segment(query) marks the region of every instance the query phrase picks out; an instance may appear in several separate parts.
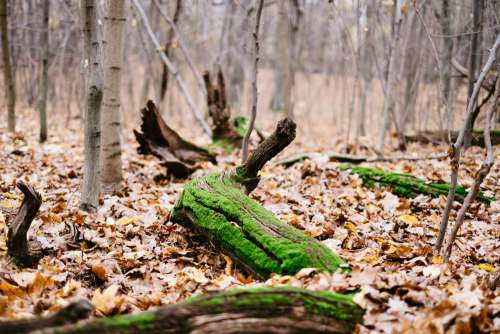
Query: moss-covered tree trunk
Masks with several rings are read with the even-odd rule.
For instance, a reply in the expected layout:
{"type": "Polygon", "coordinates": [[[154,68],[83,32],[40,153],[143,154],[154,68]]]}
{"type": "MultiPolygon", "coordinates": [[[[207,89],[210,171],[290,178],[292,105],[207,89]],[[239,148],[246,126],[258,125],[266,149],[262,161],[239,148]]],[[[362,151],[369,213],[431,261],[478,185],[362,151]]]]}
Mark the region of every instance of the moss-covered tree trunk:
{"type": "MultiPolygon", "coordinates": [[[[177,304],[164,306],[154,311],[94,320],[78,324],[46,328],[38,332],[48,334],[69,334],[84,333],[88,334],[147,333],[274,333],[351,333],[357,324],[362,322],[363,310],[352,301],[352,295],[341,295],[329,292],[315,292],[297,288],[284,287],[232,289],[221,292],[198,296],[177,304]]],[[[21,333],[30,333],[31,331],[16,331],[14,327],[4,327],[9,324],[0,324],[0,330],[8,328],[10,334],[21,333]]]]}
{"type": "MultiPolygon", "coordinates": [[[[372,186],[377,185],[390,187],[395,194],[408,198],[412,198],[421,194],[436,197],[442,195],[446,196],[448,194],[450,187],[447,183],[430,182],[418,178],[410,174],[390,172],[385,172],[379,169],[366,167],[343,165],[340,169],[350,169],[352,174],[357,174],[363,181],[365,185],[372,186]]],[[[467,194],[466,188],[462,186],[457,186],[455,197],[456,200],[462,202],[467,194]]],[[[494,198],[486,196],[481,192],[479,192],[477,198],[481,202],[488,204],[496,199],[494,198]]]]}
{"type": "Polygon", "coordinates": [[[295,137],[295,123],[288,118],[279,122],[275,132],[259,145],[244,165],[237,167],[235,171],[216,173],[197,178],[187,184],[171,215],[172,221],[188,225],[203,234],[229,254],[244,268],[260,277],[267,277],[272,273],[293,274],[303,268],[313,267],[332,272],[345,265],[341,258],[315,239],[305,235],[291,226],[279,220],[247,195],[256,187],[259,181],[258,172],[266,163],[290,143],[295,137]]]}

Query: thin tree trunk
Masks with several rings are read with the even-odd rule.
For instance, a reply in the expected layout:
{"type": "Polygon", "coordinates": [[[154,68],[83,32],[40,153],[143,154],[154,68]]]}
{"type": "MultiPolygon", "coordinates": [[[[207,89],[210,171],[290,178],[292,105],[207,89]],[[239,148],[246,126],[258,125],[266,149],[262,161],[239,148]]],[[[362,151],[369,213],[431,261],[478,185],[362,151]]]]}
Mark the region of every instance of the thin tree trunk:
{"type": "Polygon", "coordinates": [[[105,92],[102,107],[102,130],[101,174],[101,179],[103,191],[110,192],[117,189],[120,185],[122,178],[121,143],[120,137],[121,131],[120,115],[121,99],[120,95],[121,81],[121,71],[123,55],[123,35],[126,18],[125,0],[109,0],[107,14],[104,20],[104,37],[103,41],[104,59],[104,88],[105,92]]]}
{"type": "Polygon", "coordinates": [[[249,144],[250,136],[253,130],[256,117],[258,100],[258,92],[257,85],[258,73],[259,51],[259,30],[262,12],[263,8],[264,0],[260,0],[258,6],[256,17],[255,29],[253,33],[254,43],[254,57],[252,85],[252,106],[250,118],[247,130],[243,139],[242,146],[242,164],[244,164],[248,157],[248,148],[249,144]]]}
{"type": "Polygon", "coordinates": [[[381,153],[383,151],[386,133],[388,129],[390,115],[394,105],[394,95],[396,76],[396,50],[400,38],[400,34],[402,19],[402,14],[401,10],[402,4],[402,0],[395,0],[395,16],[394,29],[390,49],[391,53],[389,59],[388,66],[387,79],[385,85],[385,94],[383,111],[381,128],[378,148],[381,153]]]}
{"type": "MultiPolygon", "coordinates": [[[[480,65],[481,53],[480,46],[481,48],[482,20],[484,4],[484,0],[473,0],[473,25],[471,37],[471,42],[469,54],[469,65],[468,69],[469,73],[468,92],[469,100],[472,94],[474,86],[474,81],[477,76],[477,70],[480,65]]],[[[466,130],[464,142],[465,148],[468,148],[470,145],[471,135],[470,131],[466,130]]],[[[479,109],[477,113],[473,112],[472,123],[472,128],[479,112],[479,109]]]]}
{"type": "Polygon", "coordinates": [[[97,4],[95,0],[82,0],[82,9],[83,13],[82,17],[85,61],[83,62],[89,64],[86,93],[86,112],[84,126],[84,165],[81,204],[80,205],[82,210],[92,212],[97,211],[100,188],[99,174],[101,134],[100,114],[103,94],[102,89],[102,62],[99,41],[97,4]]]}
{"type": "Polygon", "coordinates": [[[444,39],[443,37],[442,65],[442,98],[441,100],[442,104],[440,108],[442,111],[444,108],[447,118],[448,127],[451,131],[451,116],[452,110],[450,105],[451,103],[451,65],[454,43],[452,37],[446,37],[451,35],[451,15],[450,0],[442,0],[441,24],[441,28],[444,39]]]}
{"type": "Polygon", "coordinates": [[[0,28],[3,59],[4,75],[5,92],[7,103],[8,116],[7,117],[8,129],[11,133],[15,131],[15,105],[16,101],[15,82],[15,77],[13,71],[13,67],[11,63],[10,51],[9,47],[8,24],[7,0],[0,0],[0,28]]]}
{"type": "Polygon", "coordinates": [[[42,143],[47,140],[47,104],[48,82],[48,65],[49,43],[49,27],[50,5],[50,0],[43,0],[42,6],[43,16],[43,23],[40,38],[40,44],[41,50],[39,66],[40,66],[39,73],[39,88],[40,90],[39,103],[40,131],[39,141],[42,143]]]}

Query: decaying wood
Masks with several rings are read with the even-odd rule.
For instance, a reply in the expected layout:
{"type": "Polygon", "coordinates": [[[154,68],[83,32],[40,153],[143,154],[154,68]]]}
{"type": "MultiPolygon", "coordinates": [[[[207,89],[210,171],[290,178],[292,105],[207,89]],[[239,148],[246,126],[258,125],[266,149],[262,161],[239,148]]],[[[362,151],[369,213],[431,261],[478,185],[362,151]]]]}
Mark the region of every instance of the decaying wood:
{"type": "Polygon", "coordinates": [[[41,329],[61,326],[74,323],[80,320],[88,318],[94,307],[86,300],[80,300],[70,304],[53,315],[46,317],[1,322],[0,323],[0,333],[18,334],[31,333],[41,329]]]}
{"type": "Polygon", "coordinates": [[[36,215],[42,203],[41,195],[29,185],[22,181],[17,182],[18,188],[23,192],[24,196],[22,203],[13,222],[9,225],[7,245],[7,254],[13,258],[18,265],[25,267],[32,266],[37,263],[41,256],[41,253],[35,251],[30,248],[28,243],[27,234],[32,222],[36,215]]]}
{"type": "Polygon", "coordinates": [[[229,172],[214,173],[194,179],[186,185],[170,217],[172,221],[185,225],[202,234],[234,259],[238,265],[255,275],[264,278],[274,273],[283,274],[294,274],[303,268],[312,267],[331,272],[345,266],[344,261],[321,243],[280,220],[246,195],[258,185],[260,179],[258,173],[265,164],[288,145],[295,137],[295,123],[289,119],[280,120],[274,133],[258,146],[244,164],[229,172]]]}
{"type": "Polygon", "coordinates": [[[212,138],[215,142],[220,141],[224,141],[235,147],[241,147],[243,136],[237,129],[231,119],[231,111],[229,106],[227,103],[225,83],[222,71],[219,68],[217,75],[217,83],[212,82],[209,72],[205,72],[203,77],[207,93],[207,98],[208,112],[212,120],[212,138]]]}
{"type": "Polygon", "coordinates": [[[116,316],[111,318],[96,319],[81,323],[63,326],[52,325],[43,320],[39,320],[38,331],[9,331],[10,334],[23,333],[66,334],[75,333],[110,334],[127,333],[131,334],[156,333],[215,333],[219,334],[242,333],[274,333],[278,334],[297,333],[351,333],[362,320],[364,311],[352,301],[353,295],[343,295],[325,291],[310,291],[303,289],[287,287],[264,287],[258,288],[232,289],[216,293],[209,293],[189,299],[180,303],[161,307],[154,311],[141,312],[136,314],[116,316]]]}
{"type": "MultiPolygon", "coordinates": [[[[450,185],[446,183],[430,182],[405,173],[387,172],[374,168],[346,165],[340,167],[345,170],[350,169],[351,173],[358,175],[362,179],[364,184],[368,186],[372,186],[377,185],[389,187],[396,194],[408,198],[413,198],[419,195],[427,195],[433,197],[437,197],[443,195],[447,195],[450,189],[450,185]]],[[[468,193],[465,187],[461,186],[457,186],[455,192],[455,199],[461,202],[465,199],[468,193]]],[[[486,196],[482,192],[478,192],[477,197],[479,201],[489,204],[496,198],[486,196]]]]}
{"type": "Polygon", "coordinates": [[[151,154],[159,158],[164,166],[167,167],[167,173],[179,178],[185,178],[193,172],[196,168],[195,163],[201,161],[209,161],[216,163],[215,157],[205,149],[197,146],[185,140],[176,132],[166,124],[155,105],[152,101],[148,101],[146,106],[142,111],[142,120],[141,129],[142,133],[134,130],[135,136],[139,144],[138,152],[145,155],[151,154]]]}
{"type": "MultiPolygon", "coordinates": [[[[404,136],[408,142],[435,143],[442,143],[448,141],[448,131],[420,131],[413,134],[408,134],[404,136]]],[[[484,131],[481,129],[477,129],[472,132],[472,138],[471,145],[476,146],[484,147],[484,131]]],[[[491,130],[491,135],[492,145],[500,145],[500,130],[491,130]]],[[[451,131],[451,138],[452,142],[456,141],[459,134],[459,131],[451,131]]]]}

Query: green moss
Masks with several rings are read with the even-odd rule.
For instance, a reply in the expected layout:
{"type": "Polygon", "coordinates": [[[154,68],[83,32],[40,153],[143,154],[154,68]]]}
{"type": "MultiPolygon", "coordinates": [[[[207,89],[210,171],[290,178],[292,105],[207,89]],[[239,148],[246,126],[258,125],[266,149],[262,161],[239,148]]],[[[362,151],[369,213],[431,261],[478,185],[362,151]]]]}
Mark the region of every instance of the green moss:
{"type": "Polygon", "coordinates": [[[190,298],[183,303],[187,305],[195,305],[209,307],[215,313],[222,312],[229,304],[233,311],[253,309],[270,309],[284,307],[290,307],[302,304],[309,313],[324,316],[331,317],[350,322],[354,325],[362,322],[364,312],[358,305],[353,302],[353,294],[339,294],[326,291],[311,291],[299,288],[287,287],[262,287],[258,288],[252,288],[230,289],[214,295],[203,295],[190,298]]]}
{"type": "Polygon", "coordinates": [[[208,150],[212,152],[216,150],[217,149],[221,149],[227,154],[231,153],[233,151],[234,147],[232,143],[226,139],[213,139],[211,144],[208,146],[208,150]]]}
{"type": "Polygon", "coordinates": [[[246,132],[247,122],[247,118],[245,117],[239,116],[234,119],[234,123],[233,123],[236,130],[240,136],[244,137],[246,132]]]}
{"type": "MultiPolygon", "coordinates": [[[[394,193],[400,196],[408,198],[413,198],[420,194],[428,195],[434,197],[442,195],[446,196],[449,191],[449,184],[443,183],[433,183],[417,178],[410,174],[385,172],[379,169],[347,165],[341,165],[340,168],[344,170],[350,169],[352,173],[357,174],[362,179],[364,184],[370,187],[377,185],[386,186],[390,187],[394,193]]],[[[455,199],[458,201],[463,201],[467,194],[466,188],[458,184],[455,194],[455,199]]],[[[478,192],[477,199],[482,202],[488,204],[495,200],[495,198],[485,196],[482,192],[478,192]]]]}
{"type": "Polygon", "coordinates": [[[176,206],[173,211],[171,219],[177,221],[183,218],[179,215],[184,209],[191,215],[197,226],[208,234],[225,249],[233,254],[260,276],[267,277],[272,273],[285,274],[294,274],[303,268],[312,267],[332,272],[341,267],[347,270],[343,260],[318,241],[306,235],[289,225],[282,222],[256,202],[244,194],[240,188],[240,184],[234,180],[244,178],[243,172],[240,167],[237,171],[237,176],[231,176],[226,173],[216,173],[196,179],[187,184],[176,206]]]}

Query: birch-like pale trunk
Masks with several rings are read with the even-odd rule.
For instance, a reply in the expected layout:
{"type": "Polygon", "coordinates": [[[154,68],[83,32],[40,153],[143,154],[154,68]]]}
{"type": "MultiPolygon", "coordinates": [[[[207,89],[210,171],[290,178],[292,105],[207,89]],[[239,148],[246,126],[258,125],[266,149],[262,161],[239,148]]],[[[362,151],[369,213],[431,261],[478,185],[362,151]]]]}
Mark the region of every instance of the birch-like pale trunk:
{"type": "Polygon", "coordinates": [[[7,111],[8,109],[7,117],[8,131],[13,132],[15,131],[16,124],[15,115],[16,93],[15,88],[15,79],[12,66],[10,52],[8,30],[7,0],[0,0],[0,25],[1,43],[3,59],[3,67],[4,77],[5,93],[7,104],[7,111]]]}
{"type": "Polygon", "coordinates": [[[102,188],[104,192],[111,192],[117,189],[120,185],[122,178],[121,141],[120,137],[121,131],[120,113],[121,101],[120,91],[121,85],[121,71],[123,55],[123,35],[126,18],[126,0],[107,0],[107,11],[104,21],[104,36],[103,40],[104,62],[104,93],[102,105],[102,113],[101,126],[103,130],[101,136],[102,140],[101,161],[101,178],[102,188]]]}
{"type": "Polygon", "coordinates": [[[43,0],[42,5],[43,18],[42,21],[42,26],[39,43],[40,43],[39,77],[39,103],[38,105],[40,121],[40,134],[39,139],[40,143],[46,142],[47,138],[47,105],[48,83],[48,65],[49,43],[49,26],[50,4],[50,0],[43,0]]]}
{"type": "Polygon", "coordinates": [[[103,85],[102,80],[102,63],[99,39],[98,12],[96,0],[82,0],[81,4],[82,14],[82,25],[84,45],[84,62],[88,67],[87,75],[86,100],[86,112],[84,126],[84,162],[82,191],[80,208],[85,211],[90,212],[95,212],[98,207],[98,203],[100,188],[100,155],[101,133],[100,114],[103,95],[102,89],[103,85]]]}

